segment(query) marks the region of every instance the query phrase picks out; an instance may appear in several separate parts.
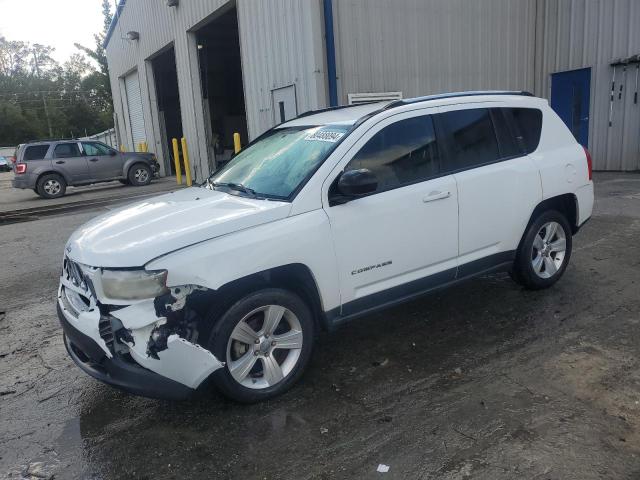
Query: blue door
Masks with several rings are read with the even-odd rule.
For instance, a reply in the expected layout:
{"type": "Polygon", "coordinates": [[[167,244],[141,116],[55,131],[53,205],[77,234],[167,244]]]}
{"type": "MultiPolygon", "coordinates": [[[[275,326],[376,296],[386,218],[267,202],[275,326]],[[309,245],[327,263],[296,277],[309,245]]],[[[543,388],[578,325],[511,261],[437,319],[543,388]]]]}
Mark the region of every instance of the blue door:
{"type": "Polygon", "coordinates": [[[591,68],[576,70],[552,74],[551,105],[554,110],[566,124],[571,131],[578,142],[584,146],[588,146],[589,124],[590,98],[591,68]]]}

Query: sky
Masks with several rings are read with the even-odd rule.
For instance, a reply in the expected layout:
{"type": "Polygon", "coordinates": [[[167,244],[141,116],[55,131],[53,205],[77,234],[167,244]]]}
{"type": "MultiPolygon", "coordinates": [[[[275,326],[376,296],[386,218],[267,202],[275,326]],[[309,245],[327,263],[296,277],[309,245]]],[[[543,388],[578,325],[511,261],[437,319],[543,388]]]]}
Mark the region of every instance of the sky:
{"type": "Polygon", "coordinates": [[[9,40],[18,40],[47,45],[55,47],[53,58],[61,63],[67,60],[73,53],[82,53],[73,46],[75,42],[79,43],[91,48],[95,46],[93,35],[103,29],[103,20],[101,8],[101,0],[0,0],[0,36],[4,36],[9,40]]]}

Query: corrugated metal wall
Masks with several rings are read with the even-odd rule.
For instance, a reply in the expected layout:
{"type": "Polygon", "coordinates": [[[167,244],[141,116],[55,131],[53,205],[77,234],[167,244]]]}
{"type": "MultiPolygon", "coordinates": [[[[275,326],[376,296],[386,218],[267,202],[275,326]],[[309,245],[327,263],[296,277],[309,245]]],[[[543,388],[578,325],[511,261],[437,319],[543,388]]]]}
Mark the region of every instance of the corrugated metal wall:
{"type": "Polygon", "coordinates": [[[250,136],[255,137],[273,125],[271,106],[271,89],[295,83],[298,94],[298,108],[300,112],[323,105],[325,94],[323,49],[322,42],[320,0],[240,0],[233,2],[222,0],[182,0],[178,7],[167,7],[165,2],[157,0],[128,0],[107,47],[107,53],[116,114],[122,140],[127,139],[128,149],[133,147],[121,78],[134,70],[138,71],[142,96],[147,142],[158,155],[162,155],[161,138],[152,68],[148,60],[172,44],[175,50],[183,132],[187,140],[195,178],[202,180],[209,170],[208,150],[195,35],[194,30],[216,17],[221,8],[237,4],[247,116],[250,136]],[[126,40],[126,33],[131,30],[139,32],[139,41],[126,40]]]}
{"type": "Polygon", "coordinates": [[[532,90],[534,85],[535,0],[484,0],[480,1],[458,0],[334,0],[334,6],[340,101],[345,104],[349,93],[401,91],[405,97],[452,91],[488,89],[513,89],[532,90]]]}
{"type": "MultiPolygon", "coordinates": [[[[613,127],[608,127],[609,94],[612,59],[640,53],[640,0],[333,0],[338,76],[339,102],[345,104],[349,93],[400,91],[407,97],[447,91],[478,89],[522,89],[550,99],[550,75],[555,72],[588,67],[593,68],[590,122],[590,145],[596,169],[640,169],[640,105],[633,105],[634,69],[627,70],[623,99],[614,104],[613,127]]],[[[182,121],[197,179],[208,173],[207,143],[194,30],[208,21],[230,3],[224,0],[181,0],[179,7],[170,8],[158,0],[128,0],[107,49],[120,137],[133,148],[125,98],[121,97],[124,76],[137,69],[139,75],[147,143],[161,155],[159,124],[150,58],[172,44],[175,48],[182,121]],[[141,33],[138,42],[124,39],[129,29],[141,33]]],[[[274,124],[271,90],[295,84],[298,113],[327,105],[327,89],[322,6],[322,0],[237,0],[246,109],[250,138],[254,138],[274,124]]]]}
{"type": "Polygon", "coordinates": [[[617,84],[622,80],[625,84],[621,101],[615,94],[612,127],[608,126],[611,80],[613,69],[610,64],[614,59],[640,54],[640,0],[539,0],[537,21],[538,29],[536,48],[536,94],[550,99],[552,73],[588,67],[592,67],[589,147],[592,153],[595,169],[608,170],[640,170],[640,104],[633,104],[633,94],[635,87],[635,66],[628,68],[625,76],[618,66],[617,84]]]}
{"type": "Polygon", "coordinates": [[[321,0],[241,0],[238,4],[238,10],[241,50],[249,134],[252,139],[275,125],[271,90],[295,84],[298,113],[326,106],[326,77],[322,25],[321,0]]]}

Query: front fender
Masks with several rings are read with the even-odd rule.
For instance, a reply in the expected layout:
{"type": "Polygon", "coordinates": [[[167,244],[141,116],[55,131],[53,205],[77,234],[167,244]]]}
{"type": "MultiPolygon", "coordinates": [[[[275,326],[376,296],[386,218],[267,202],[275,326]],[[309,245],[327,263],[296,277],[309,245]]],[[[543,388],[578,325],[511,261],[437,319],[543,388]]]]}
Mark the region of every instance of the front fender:
{"type": "Polygon", "coordinates": [[[309,268],[317,284],[321,307],[325,311],[338,307],[340,303],[340,294],[337,263],[332,240],[329,220],[323,209],[313,211],[239,231],[178,250],[150,261],[145,267],[150,270],[165,269],[169,272],[167,281],[168,285],[198,285],[214,290],[232,282],[260,272],[291,264],[302,264],[309,268]]]}
{"type": "Polygon", "coordinates": [[[129,170],[134,164],[139,163],[143,163],[151,167],[151,162],[150,157],[148,158],[144,156],[137,154],[127,156],[125,153],[125,157],[123,167],[123,176],[126,177],[128,176],[129,170]]]}

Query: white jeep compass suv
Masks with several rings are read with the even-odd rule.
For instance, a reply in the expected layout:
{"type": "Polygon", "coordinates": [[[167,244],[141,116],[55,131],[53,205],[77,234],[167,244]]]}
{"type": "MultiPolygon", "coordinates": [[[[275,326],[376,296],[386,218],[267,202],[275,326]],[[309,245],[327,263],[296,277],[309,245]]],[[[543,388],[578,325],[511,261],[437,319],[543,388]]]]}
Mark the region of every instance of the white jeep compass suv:
{"type": "Polygon", "coordinates": [[[256,402],[284,392],[300,378],[311,354],[316,332],[333,328],[356,317],[481,274],[505,269],[525,288],[539,289],[551,286],[563,275],[570,258],[573,236],[592,213],[593,199],[590,158],[546,101],[521,92],[469,92],[314,111],[280,125],[262,135],[202,185],[162,195],[98,217],[77,230],[67,243],[59,289],[58,312],[70,356],[85,372],[102,381],[134,393],[159,398],[183,398],[210,378],[223,394],[242,402],[256,402]]]}

